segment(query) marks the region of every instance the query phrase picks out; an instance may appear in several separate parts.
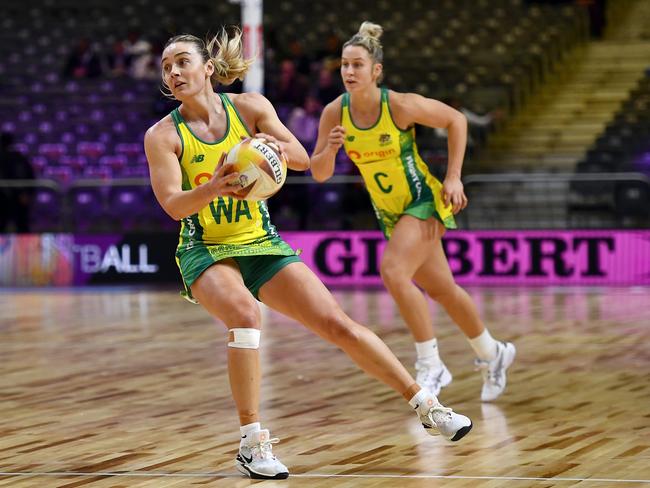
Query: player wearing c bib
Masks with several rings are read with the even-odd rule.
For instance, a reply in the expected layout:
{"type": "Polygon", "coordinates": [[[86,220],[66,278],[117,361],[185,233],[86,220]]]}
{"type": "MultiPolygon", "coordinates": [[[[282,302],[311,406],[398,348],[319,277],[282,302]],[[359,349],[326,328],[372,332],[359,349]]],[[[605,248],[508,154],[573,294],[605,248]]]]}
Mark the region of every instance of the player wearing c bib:
{"type": "MultiPolygon", "coordinates": [[[[255,136],[275,144],[286,157],[288,169],[305,171],[309,166],[309,158],[305,150],[281,122],[269,101],[258,93],[219,95],[214,92],[213,82],[227,84],[244,76],[250,64],[242,55],[243,50],[240,32],[231,37],[223,30],[207,43],[192,35],[175,36],[166,43],[161,60],[163,84],[182,105],[149,129],[145,136],[145,147],[153,190],[159,203],[171,217],[182,222],[176,256],[187,291],[214,317],[220,320],[228,330],[227,356],[230,385],[239,416],[241,437],[235,465],[242,474],[256,479],[280,479],[288,477],[288,469],[272,453],[272,444],[277,443],[259,423],[261,315],[256,298],[275,310],[303,324],[319,336],[341,348],[361,369],[402,395],[409,403],[428,433],[441,435],[454,442],[465,436],[473,426],[470,419],[442,406],[434,395],[420,387],[388,348],[374,333],[345,314],[319,279],[280,238],[271,222],[264,202],[244,201],[232,184],[239,178],[232,165],[224,164],[226,152],[244,136],[257,132],[255,136]]],[[[371,411],[378,406],[371,402],[366,409],[371,411]]]]}
{"type": "Polygon", "coordinates": [[[430,173],[426,164],[419,155],[416,144],[414,127],[403,130],[396,126],[390,114],[389,91],[385,88],[381,88],[381,97],[378,120],[369,128],[359,128],[354,122],[350,113],[350,93],[345,93],[341,100],[341,125],[345,130],[344,147],[347,154],[360,171],[371,199],[379,224],[387,238],[391,236],[394,226],[404,213],[423,220],[433,216],[447,228],[456,228],[451,206],[445,206],[442,200],[442,184],[430,173]]]}
{"type": "Polygon", "coordinates": [[[440,102],[411,93],[399,93],[377,86],[382,77],[383,49],[379,40],[383,31],[380,25],[364,22],[357,33],[343,45],[341,72],[346,93],[326,106],[321,116],[318,139],[311,158],[312,174],[317,181],[325,181],[333,175],[336,154],[342,146],[361,173],[381,227],[388,241],[381,262],[381,274],[383,282],[397,303],[401,313],[414,338],[417,357],[415,365],[416,380],[437,394],[452,381],[452,376],[440,357],[428,305],[420,289],[441,304],[464,333],[477,356],[476,364],[483,373],[482,401],[492,401],[504,392],[506,384],[506,371],[516,356],[514,344],[495,341],[485,327],[470,296],[456,284],[443,250],[441,239],[447,228],[456,228],[454,215],[468,204],[460,178],[467,136],[467,121],[461,113],[440,102]],[[432,176],[418,153],[415,141],[415,124],[445,128],[448,132],[448,163],[447,174],[442,184],[432,176]]]}

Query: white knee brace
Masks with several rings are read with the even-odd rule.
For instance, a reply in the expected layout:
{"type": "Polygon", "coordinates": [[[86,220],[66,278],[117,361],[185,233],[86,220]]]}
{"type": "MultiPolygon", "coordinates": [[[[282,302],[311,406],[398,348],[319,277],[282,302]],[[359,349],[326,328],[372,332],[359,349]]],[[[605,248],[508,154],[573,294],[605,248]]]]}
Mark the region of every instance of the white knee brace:
{"type": "Polygon", "coordinates": [[[229,330],[233,335],[234,340],[228,343],[228,347],[250,349],[258,349],[260,340],[260,330],[253,328],[233,328],[229,330]]]}

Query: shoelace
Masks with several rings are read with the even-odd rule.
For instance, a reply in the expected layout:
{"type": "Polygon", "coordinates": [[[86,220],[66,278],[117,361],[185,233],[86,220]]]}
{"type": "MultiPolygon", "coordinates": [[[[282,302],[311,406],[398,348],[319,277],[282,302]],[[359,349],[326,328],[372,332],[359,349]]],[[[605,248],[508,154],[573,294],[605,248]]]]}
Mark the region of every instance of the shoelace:
{"type": "Polygon", "coordinates": [[[453,411],[451,408],[445,407],[439,404],[429,409],[428,415],[429,417],[436,426],[440,423],[451,420],[451,415],[453,411]],[[437,414],[438,420],[434,419],[434,414],[437,414]]]}
{"type": "Polygon", "coordinates": [[[272,459],[273,457],[271,452],[272,448],[271,444],[275,444],[280,442],[279,438],[272,438],[265,441],[262,441],[258,444],[251,446],[251,450],[255,456],[257,453],[261,459],[272,459]]]}

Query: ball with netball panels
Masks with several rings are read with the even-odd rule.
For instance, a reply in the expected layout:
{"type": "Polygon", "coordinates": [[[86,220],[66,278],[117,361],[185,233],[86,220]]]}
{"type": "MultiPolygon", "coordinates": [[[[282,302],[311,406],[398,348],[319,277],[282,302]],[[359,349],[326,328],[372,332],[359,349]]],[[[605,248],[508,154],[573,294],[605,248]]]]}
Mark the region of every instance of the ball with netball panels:
{"type": "Polygon", "coordinates": [[[239,173],[239,179],[233,185],[242,189],[237,192],[246,200],[264,200],[277,193],[286,180],[287,170],[287,163],[276,144],[260,138],[245,138],[228,152],[225,163],[233,165],[232,171],[239,173]]]}

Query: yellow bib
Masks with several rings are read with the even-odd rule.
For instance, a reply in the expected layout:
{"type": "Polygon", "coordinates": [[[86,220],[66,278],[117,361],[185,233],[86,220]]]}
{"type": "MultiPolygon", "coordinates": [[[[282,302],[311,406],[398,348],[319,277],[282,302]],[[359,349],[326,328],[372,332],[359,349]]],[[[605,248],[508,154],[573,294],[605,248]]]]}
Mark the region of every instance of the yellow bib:
{"type": "Polygon", "coordinates": [[[373,126],[365,129],[357,127],[351,117],[349,93],[345,93],[342,98],[341,117],[341,124],[346,130],[344,149],[361,173],[383,230],[388,237],[394,225],[403,213],[410,213],[421,219],[433,215],[448,227],[456,227],[450,207],[445,208],[442,204],[441,184],[430,172],[426,164],[419,155],[415,139],[415,127],[403,131],[395,125],[390,112],[388,90],[382,87],[379,117],[373,126]],[[421,210],[414,210],[417,206],[421,210]]]}
{"type": "MultiPolygon", "coordinates": [[[[265,201],[252,201],[238,200],[228,197],[218,197],[199,212],[182,220],[179,246],[199,241],[209,244],[251,244],[277,237],[276,229],[271,223],[267,207],[265,201]]],[[[179,160],[182,173],[182,190],[190,190],[206,182],[211,178],[222,153],[227,152],[245,136],[251,135],[235,107],[226,95],[218,93],[226,113],[227,125],[224,136],[219,141],[207,142],[194,135],[177,108],[171,114],[182,143],[182,153],[179,160]]]]}

